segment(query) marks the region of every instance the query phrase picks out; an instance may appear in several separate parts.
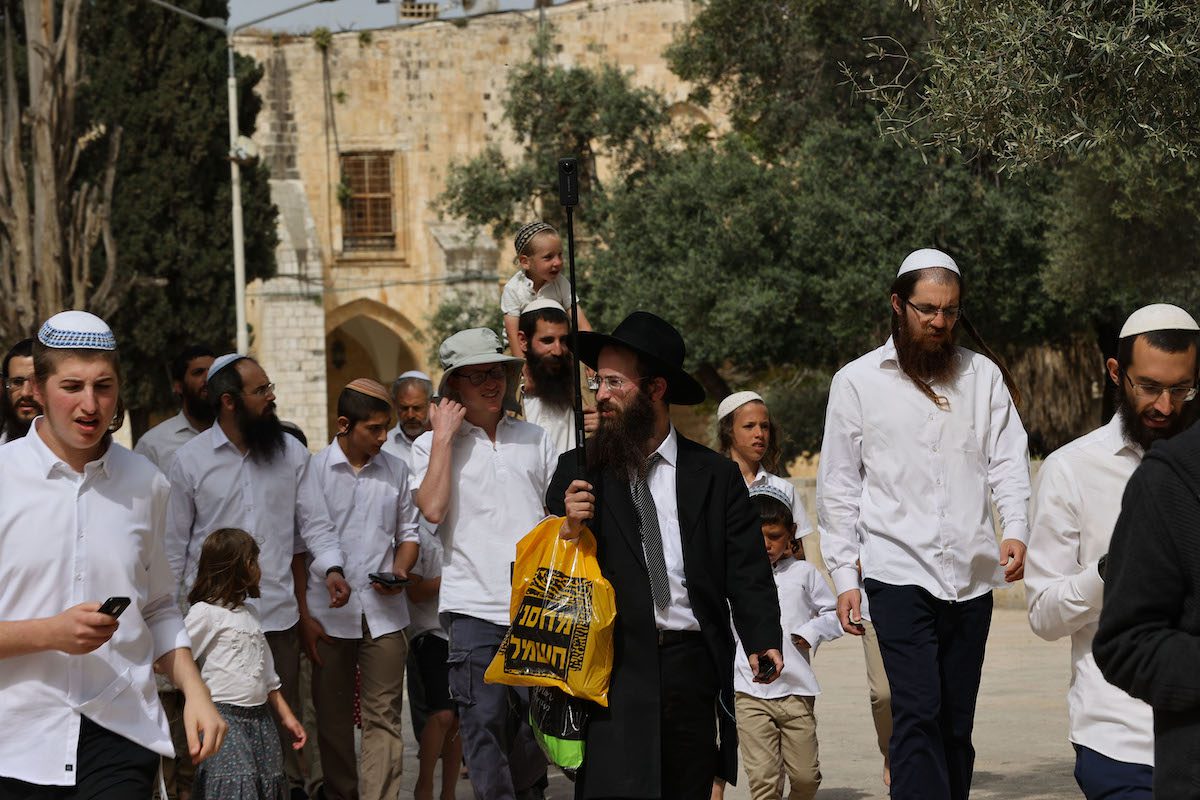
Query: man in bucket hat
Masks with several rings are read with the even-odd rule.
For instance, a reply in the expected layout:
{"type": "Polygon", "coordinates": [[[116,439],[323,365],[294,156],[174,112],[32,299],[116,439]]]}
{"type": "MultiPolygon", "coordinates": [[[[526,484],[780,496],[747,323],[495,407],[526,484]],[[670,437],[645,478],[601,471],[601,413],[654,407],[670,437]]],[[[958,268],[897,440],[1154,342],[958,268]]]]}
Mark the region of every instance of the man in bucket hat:
{"type": "Polygon", "coordinates": [[[445,548],[439,607],[442,626],[449,634],[449,689],[459,709],[463,750],[476,796],[488,800],[540,797],[546,782],[546,763],[527,723],[528,690],[486,683],[482,679],[510,623],[510,568],[518,541],[544,517],[543,497],[558,457],[544,429],[505,414],[514,408],[523,359],[502,355],[499,337],[489,329],[462,330],[442,342],[439,356],[444,373],[439,386],[440,403],[430,407],[431,430],[418,438],[412,447],[417,506],[436,528],[445,548]]]}
{"type": "Polygon", "coordinates": [[[580,360],[597,371],[599,428],[587,445],[587,473],[578,480],[578,452],[563,454],[546,499],[551,512],[567,516],[561,536],[575,539],[584,523],[596,535],[601,571],[615,588],[618,613],[614,633],[614,660],[607,709],[592,709],[577,798],[709,798],[715,776],[733,782],[737,774],[732,678],[735,650],[729,623],[730,610],[752,670],[760,682],[771,682],[782,668],[779,603],[758,520],[737,467],[732,461],[678,434],[670,422],[669,404],[694,405],[704,401],[704,389],[684,371],[685,345],[678,331],[657,316],[641,311],[632,313],[609,335],[579,333],[580,360]]]}

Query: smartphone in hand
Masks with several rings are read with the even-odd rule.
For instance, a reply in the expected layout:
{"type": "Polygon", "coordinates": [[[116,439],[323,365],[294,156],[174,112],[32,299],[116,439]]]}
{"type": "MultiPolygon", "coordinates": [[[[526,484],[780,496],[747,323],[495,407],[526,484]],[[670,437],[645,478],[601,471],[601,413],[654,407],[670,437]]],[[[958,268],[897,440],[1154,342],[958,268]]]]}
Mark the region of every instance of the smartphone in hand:
{"type": "Polygon", "coordinates": [[[122,596],[113,596],[106,599],[98,610],[99,613],[105,614],[117,619],[131,603],[131,598],[122,596]]]}
{"type": "Polygon", "coordinates": [[[407,585],[412,582],[407,578],[402,578],[391,572],[377,572],[368,574],[369,580],[373,583],[377,583],[387,588],[392,588],[407,585]]]}
{"type": "Polygon", "coordinates": [[[764,683],[770,680],[776,674],[776,664],[767,655],[761,654],[758,661],[759,667],[754,679],[757,682],[764,683]]]}

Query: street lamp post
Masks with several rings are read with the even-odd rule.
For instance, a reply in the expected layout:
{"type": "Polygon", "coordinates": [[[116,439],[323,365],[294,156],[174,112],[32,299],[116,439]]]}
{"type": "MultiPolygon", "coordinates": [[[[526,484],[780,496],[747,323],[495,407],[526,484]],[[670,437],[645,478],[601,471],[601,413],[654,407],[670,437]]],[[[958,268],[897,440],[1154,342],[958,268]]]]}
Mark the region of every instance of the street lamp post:
{"type": "Polygon", "coordinates": [[[241,197],[239,156],[237,152],[239,135],[238,126],[237,86],[235,68],[234,36],[242,30],[275,18],[319,3],[332,2],[337,0],[309,0],[232,27],[219,17],[204,17],[162,0],[148,0],[154,4],[220,32],[226,38],[228,70],[227,83],[229,114],[229,155],[231,179],[232,228],[234,267],[236,331],[236,352],[246,354],[249,348],[246,314],[246,288],[243,213],[241,197]]]}

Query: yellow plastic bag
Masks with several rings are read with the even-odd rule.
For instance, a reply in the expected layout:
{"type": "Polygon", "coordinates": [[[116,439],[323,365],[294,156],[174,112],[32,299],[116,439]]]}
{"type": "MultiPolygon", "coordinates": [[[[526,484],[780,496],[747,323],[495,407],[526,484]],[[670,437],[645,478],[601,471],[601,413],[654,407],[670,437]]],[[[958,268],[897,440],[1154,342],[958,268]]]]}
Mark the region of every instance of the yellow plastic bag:
{"type": "Polygon", "coordinates": [[[564,541],[558,536],[564,517],[547,517],[518,543],[510,609],[513,622],[484,676],[487,682],[511,685],[556,687],[575,697],[606,705],[613,658],[612,639],[616,613],[614,589],[602,575],[596,555],[596,539],[586,527],[577,542],[564,541]]]}

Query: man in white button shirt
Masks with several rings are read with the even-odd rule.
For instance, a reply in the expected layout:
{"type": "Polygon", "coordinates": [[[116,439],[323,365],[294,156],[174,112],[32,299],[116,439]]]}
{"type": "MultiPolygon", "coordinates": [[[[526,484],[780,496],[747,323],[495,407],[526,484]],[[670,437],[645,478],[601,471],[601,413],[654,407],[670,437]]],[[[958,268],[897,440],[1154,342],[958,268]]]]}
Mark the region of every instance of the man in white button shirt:
{"type": "Polygon", "coordinates": [[[388,585],[371,579],[372,574],[391,573],[404,580],[418,555],[417,515],[409,483],[409,471],[402,461],[380,450],[388,434],[392,408],[387,389],[372,379],[350,381],[338,397],[337,437],[312,459],[310,467],[318,479],[344,551],[346,578],[354,590],[346,606],[327,608],[324,575],[317,569],[309,569],[307,596],[301,604],[301,639],[313,664],[312,684],[325,793],[329,800],[394,800],[399,793],[403,753],[402,718],[405,662],[408,649],[404,632],[410,618],[403,585],[388,585]],[[356,668],[361,676],[361,769],[355,749],[354,709],[356,668]]]}
{"type": "Polygon", "coordinates": [[[180,398],[181,408],[179,413],[145,432],[134,447],[134,452],[145,456],[166,475],[169,471],[176,451],[195,436],[212,426],[216,414],[208,400],[206,389],[207,373],[216,355],[206,346],[194,345],[186,348],[171,361],[170,370],[174,394],[180,398]]]}
{"type": "MultiPolygon", "coordinates": [[[[183,598],[193,585],[200,549],[207,534],[228,526],[248,531],[260,546],[261,597],[249,602],[259,615],[288,704],[299,709],[299,610],[297,591],[304,592],[304,553],[308,551],[327,588],[332,608],[346,604],[351,590],[343,575],[344,558],[316,476],[309,468],[309,453],[298,440],[284,432],[275,411],[274,386],[256,360],[237,354],[224,355],[214,361],[207,375],[208,397],[218,413],[215,424],[179,449],[168,476],[171,486],[167,523],[167,556],[183,598]]],[[[279,728],[290,786],[303,787],[296,751],[291,746],[291,733],[279,728]]]]}
{"type": "Polygon", "coordinates": [[[484,683],[483,676],[510,624],[511,569],[517,543],[545,516],[543,497],[558,457],[544,429],[505,414],[514,407],[523,359],[502,355],[499,337],[491,330],[480,328],[457,332],[441,343],[439,355],[444,371],[439,390],[442,401],[431,408],[432,431],[421,436],[413,446],[418,508],[436,526],[445,548],[439,610],[449,641],[449,690],[459,709],[463,749],[476,797],[489,800],[540,796],[546,784],[546,763],[528,725],[528,691],[522,688],[484,683]]]}
{"type": "Polygon", "coordinates": [[[862,636],[861,590],[865,587],[892,692],[893,731],[890,743],[891,797],[927,800],[965,800],[969,793],[975,757],[971,739],[975,706],[992,608],[992,588],[1022,578],[1030,491],[1027,438],[1014,404],[1011,378],[962,314],[962,280],[956,262],[940,250],[924,249],[908,255],[891,289],[892,336],[882,347],[845,366],[833,377],[818,476],[818,516],[823,554],[838,593],[839,618],[846,632],[862,636]],[[986,355],[954,345],[955,323],[962,323],[986,355]],[[990,504],[996,504],[1003,528],[1003,540],[997,548],[990,504]],[[856,565],[861,553],[862,580],[856,565]]]}
{"type": "Polygon", "coordinates": [[[191,759],[200,761],[217,751],[226,729],[192,659],[189,640],[173,595],[173,585],[163,549],[163,532],[168,483],[149,462],[113,442],[110,431],[119,408],[119,374],[115,339],[105,322],[83,311],[58,313],[43,325],[33,349],[36,391],[44,410],[27,436],[9,445],[0,467],[0,718],[0,798],[14,800],[93,798],[104,800],[150,797],[160,757],[173,755],[167,722],[156,696],[152,667],[164,671],[186,696],[185,724],[191,759]],[[102,604],[112,596],[129,605],[105,614],[102,604]]]}
{"type": "Polygon", "coordinates": [[[1039,470],[1025,580],[1031,626],[1036,634],[1050,641],[1070,635],[1072,644],[1072,678],[1068,698],[1071,740],[1076,751],[1075,778],[1086,798],[1152,798],[1154,737],[1152,708],[1104,680],[1091,651],[1100,616],[1104,590],[1103,567],[1127,482],[1153,443],[1181,432],[1191,420],[1187,404],[1194,395],[1197,376],[1197,323],[1186,311],[1173,305],[1156,304],[1134,311],[1120,331],[1117,357],[1107,360],[1108,373],[1117,393],[1117,412],[1107,424],[1052,453],[1039,470]]]}
{"type": "MultiPolygon", "coordinates": [[[[573,382],[575,378],[569,344],[570,332],[568,315],[559,303],[551,299],[539,298],[525,307],[518,320],[518,341],[526,360],[525,375],[521,393],[521,408],[524,419],[546,430],[559,454],[575,448],[575,425],[573,407],[573,382]]],[[[591,424],[584,423],[589,432],[594,429],[595,409],[585,409],[591,424]]]]}
{"type": "Polygon", "coordinates": [[[403,372],[393,383],[391,389],[392,399],[396,414],[396,425],[389,431],[383,450],[404,462],[412,470],[412,447],[417,438],[429,429],[429,411],[432,394],[432,381],[428,375],[417,370],[403,372]]]}

